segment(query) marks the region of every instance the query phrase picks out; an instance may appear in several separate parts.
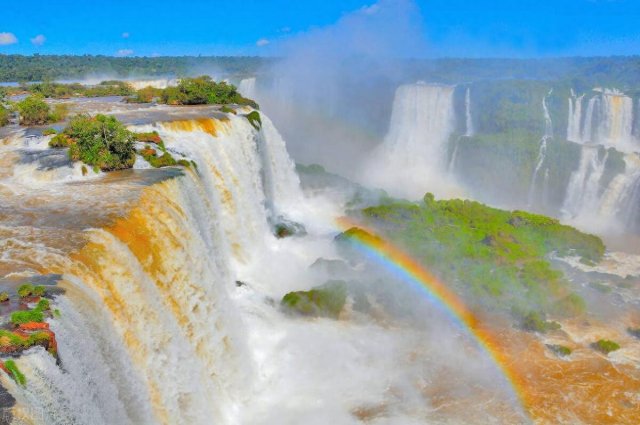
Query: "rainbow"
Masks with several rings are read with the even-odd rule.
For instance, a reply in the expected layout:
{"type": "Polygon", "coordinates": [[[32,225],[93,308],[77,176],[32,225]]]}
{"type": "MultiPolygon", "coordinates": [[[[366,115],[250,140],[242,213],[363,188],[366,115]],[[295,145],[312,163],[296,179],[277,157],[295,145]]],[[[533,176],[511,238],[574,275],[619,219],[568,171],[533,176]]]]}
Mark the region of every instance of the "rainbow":
{"type": "Polygon", "coordinates": [[[376,232],[348,218],[342,217],[337,220],[338,227],[343,232],[352,229],[347,235],[350,241],[369,254],[385,266],[398,274],[426,294],[430,300],[443,309],[461,328],[465,330],[473,337],[480,347],[486,351],[512,388],[526,416],[529,414],[529,406],[524,389],[524,381],[512,367],[509,359],[500,348],[497,339],[485,328],[481,324],[477,317],[465,304],[457,294],[423,267],[420,263],[412,258],[401,249],[376,234],[376,232]]]}

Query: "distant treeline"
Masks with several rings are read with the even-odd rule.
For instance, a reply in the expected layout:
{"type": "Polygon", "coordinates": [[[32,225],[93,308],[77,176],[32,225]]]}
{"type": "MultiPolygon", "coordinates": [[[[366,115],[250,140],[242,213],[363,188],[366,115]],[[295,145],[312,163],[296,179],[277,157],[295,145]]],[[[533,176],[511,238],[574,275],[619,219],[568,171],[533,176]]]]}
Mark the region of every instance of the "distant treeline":
{"type": "MultiPolygon", "coordinates": [[[[598,86],[616,87],[622,90],[637,90],[640,82],[640,56],[626,57],[590,57],[523,59],[422,59],[402,60],[396,65],[403,70],[402,80],[421,80],[450,84],[491,80],[534,80],[562,82],[578,91],[583,91],[598,86]]],[[[0,82],[24,82],[54,80],[77,79],[93,75],[121,78],[141,76],[193,76],[205,74],[219,74],[225,77],[242,77],[259,73],[261,67],[278,59],[258,57],[195,57],[191,56],[171,57],[130,57],[51,55],[0,55],[0,82]]]]}
{"type": "Polygon", "coordinates": [[[415,79],[425,79],[430,82],[439,82],[448,84],[495,80],[534,80],[562,82],[578,91],[586,91],[596,86],[613,87],[623,90],[637,90],[640,85],[640,56],[615,57],[579,57],[528,59],[449,59],[427,60],[410,60],[406,66],[407,77],[415,79]]]}
{"type": "Polygon", "coordinates": [[[253,57],[156,57],[129,57],[53,55],[35,55],[31,56],[15,55],[0,55],[0,82],[26,82],[71,79],[81,79],[86,76],[99,75],[117,78],[123,78],[139,76],[182,76],[199,75],[205,73],[222,73],[226,76],[242,76],[255,74],[263,64],[272,59],[253,57]]]}

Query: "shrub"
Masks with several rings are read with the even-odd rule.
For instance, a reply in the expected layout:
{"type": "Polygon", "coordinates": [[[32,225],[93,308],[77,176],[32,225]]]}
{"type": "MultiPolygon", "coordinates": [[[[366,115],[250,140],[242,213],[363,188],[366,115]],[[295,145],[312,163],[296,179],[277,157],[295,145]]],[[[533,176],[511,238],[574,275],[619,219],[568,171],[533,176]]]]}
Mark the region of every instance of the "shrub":
{"type": "Polygon", "coordinates": [[[134,96],[126,99],[126,102],[131,103],[150,103],[154,101],[154,99],[160,98],[162,96],[163,90],[149,86],[144,88],[137,90],[134,96]]]}
{"type": "Polygon", "coordinates": [[[48,122],[57,122],[62,121],[67,118],[68,112],[68,106],[65,104],[55,104],[53,107],[52,111],[50,112],[48,122]]]}
{"type": "Polygon", "coordinates": [[[7,125],[9,122],[10,115],[10,111],[4,106],[0,103],[0,127],[7,125]]]}
{"type": "Polygon", "coordinates": [[[307,291],[290,292],[283,297],[281,304],[288,311],[303,315],[312,316],[320,316],[337,318],[342,310],[346,302],[347,290],[345,282],[341,281],[332,281],[320,287],[307,291]]]}
{"type": "Polygon", "coordinates": [[[72,160],[79,160],[100,170],[107,171],[131,168],[135,162],[134,135],[127,130],[125,126],[114,117],[100,114],[94,117],[83,115],[78,115],[71,119],[64,131],[65,135],[71,140],[69,154],[72,160]]]}
{"type": "Polygon", "coordinates": [[[33,296],[43,296],[46,292],[46,288],[43,286],[34,286],[28,283],[20,286],[17,291],[18,295],[22,298],[33,296]]]}
{"type": "Polygon", "coordinates": [[[602,339],[592,344],[592,347],[596,350],[604,354],[608,354],[621,348],[619,344],[613,341],[604,339],[602,339]]]}
{"type": "Polygon", "coordinates": [[[56,135],[57,133],[57,131],[56,130],[52,128],[48,128],[48,129],[43,130],[42,134],[43,136],[56,135]]]}
{"type": "Polygon", "coordinates": [[[68,136],[62,133],[60,133],[53,137],[49,142],[49,147],[54,148],[62,148],[69,147],[71,143],[71,141],[68,137],[68,136]]]}
{"type": "Polygon", "coordinates": [[[549,331],[557,330],[561,328],[559,323],[550,321],[546,321],[544,315],[538,312],[533,312],[533,311],[528,314],[522,319],[522,328],[525,330],[534,332],[545,333],[549,331]]]}
{"type": "Polygon", "coordinates": [[[181,79],[177,87],[168,87],[162,91],[160,98],[162,102],[171,105],[232,104],[248,105],[258,109],[257,103],[252,100],[243,97],[237,90],[236,86],[223,82],[215,82],[208,76],[201,76],[193,78],[185,78],[181,79]]]}
{"type": "Polygon", "coordinates": [[[0,292],[0,302],[5,302],[9,301],[9,294],[6,292],[0,292]]]}
{"type": "Polygon", "coordinates": [[[235,115],[236,114],[236,110],[227,106],[228,105],[223,105],[221,108],[221,112],[226,113],[230,113],[235,115]]]}
{"type": "Polygon", "coordinates": [[[573,352],[572,351],[571,349],[565,346],[561,345],[546,345],[552,352],[559,356],[564,357],[569,355],[573,352]]]}
{"type": "Polygon", "coordinates": [[[49,106],[41,95],[32,95],[17,103],[16,107],[20,115],[20,123],[23,125],[39,125],[46,124],[50,122],[51,111],[49,106]]]}
{"type": "Polygon", "coordinates": [[[4,364],[5,367],[10,373],[15,382],[22,386],[26,386],[26,379],[25,377],[18,368],[14,360],[7,360],[4,364]]]}

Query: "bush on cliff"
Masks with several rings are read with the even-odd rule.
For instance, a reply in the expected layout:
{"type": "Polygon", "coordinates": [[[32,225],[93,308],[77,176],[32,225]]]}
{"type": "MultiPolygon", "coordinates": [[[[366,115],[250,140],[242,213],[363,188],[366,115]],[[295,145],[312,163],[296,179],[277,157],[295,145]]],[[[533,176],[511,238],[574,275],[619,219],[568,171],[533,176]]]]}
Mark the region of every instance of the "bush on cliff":
{"type": "Polygon", "coordinates": [[[181,79],[177,87],[169,87],[163,90],[160,98],[161,102],[171,105],[234,104],[247,105],[257,109],[258,107],[257,103],[252,100],[245,98],[238,92],[236,87],[223,81],[221,82],[215,82],[208,76],[202,76],[198,77],[181,79]]]}
{"type": "Polygon", "coordinates": [[[331,281],[323,286],[306,291],[299,291],[287,293],[282,299],[281,304],[285,310],[294,313],[307,316],[317,316],[337,318],[342,310],[346,302],[347,290],[345,282],[341,281],[331,281]]]}
{"type": "Polygon", "coordinates": [[[63,133],[68,138],[69,154],[71,159],[75,161],[79,160],[88,165],[107,171],[131,168],[135,162],[134,135],[120,122],[114,117],[100,114],[94,117],[83,115],[78,115],[71,119],[63,133]]]}

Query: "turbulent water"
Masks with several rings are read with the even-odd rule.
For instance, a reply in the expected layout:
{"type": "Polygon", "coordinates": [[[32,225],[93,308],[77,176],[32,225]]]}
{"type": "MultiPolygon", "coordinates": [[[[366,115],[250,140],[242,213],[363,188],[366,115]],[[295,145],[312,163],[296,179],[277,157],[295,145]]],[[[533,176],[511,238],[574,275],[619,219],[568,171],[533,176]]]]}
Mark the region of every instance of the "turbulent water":
{"type": "MultiPolygon", "coordinates": [[[[17,131],[0,145],[0,282],[13,286],[27,279],[49,279],[67,292],[53,300],[62,315],[49,320],[57,338],[60,363],[40,348],[31,349],[16,361],[29,380],[23,389],[1,372],[0,381],[18,401],[11,411],[16,424],[308,424],[529,423],[514,394],[486,354],[473,345],[448,318],[375,263],[346,263],[332,241],[337,232],[333,221],[346,208],[336,188],[304,193],[282,137],[264,113],[259,131],[243,116],[248,110],[224,114],[214,108],[117,108],[119,117],[137,131],[158,131],[171,154],[195,161],[197,168],[145,169],[84,176],[79,165],[69,163],[64,152],[47,149],[48,138],[17,131]],[[279,310],[279,299],[289,291],[309,289],[331,279],[350,277],[375,283],[375,289],[402,302],[403,310],[416,310],[416,317],[400,319],[376,304],[373,317],[366,317],[347,306],[340,320],[295,318],[279,310]],[[281,240],[273,236],[274,224],[293,221],[305,225],[307,234],[281,240]]],[[[441,169],[446,159],[446,142],[454,126],[451,87],[419,85],[400,87],[387,141],[394,161],[411,161],[401,155],[402,143],[423,153],[414,166],[441,169]]],[[[521,371],[536,370],[528,390],[541,406],[529,413],[540,419],[562,417],[553,401],[560,387],[558,379],[540,372],[559,365],[557,360],[548,359],[535,339],[508,327],[501,328],[503,348],[521,371]]],[[[633,203],[638,195],[637,186],[621,184],[620,190],[607,196],[633,203]]],[[[568,373],[592,371],[592,366],[562,362],[568,373]]],[[[577,407],[589,398],[576,383],[577,407]]],[[[91,113],[116,106],[82,104],[91,113]]],[[[628,376],[610,369],[623,385],[628,376]]]]}
{"type": "Polygon", "coordinates": [[[454,87],[418,83],[399,87],[396,91],[389,128],[383,143],[373,153],[366,171],[366,180],[373,185],[387,190],[396,195],[411,198],[419,197],[429,190],[441,194],[450,191],[452,184],[445,181],[447,158],[447,148],[450,136],[455,129],[456,122],[453,99],[454,87]],[[403,170],[402,174],[396,171],[403,170]]]}

